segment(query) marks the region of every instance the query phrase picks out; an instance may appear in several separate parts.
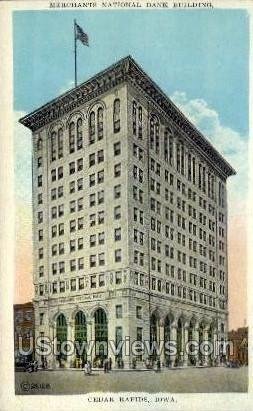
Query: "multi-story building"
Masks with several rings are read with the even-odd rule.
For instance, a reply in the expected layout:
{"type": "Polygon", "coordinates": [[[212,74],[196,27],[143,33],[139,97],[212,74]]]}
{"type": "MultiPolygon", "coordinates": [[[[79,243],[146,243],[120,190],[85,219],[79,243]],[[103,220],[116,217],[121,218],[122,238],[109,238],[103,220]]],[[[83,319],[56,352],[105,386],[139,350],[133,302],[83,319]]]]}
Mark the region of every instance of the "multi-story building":
{"type": "Polygon", "coordinates": [[[229,331],[228,334],[228,338],[229,342],[233,344],[231,348],[231,350],[229,350],[228,357],[230,361],[235,362],[241,365],[248,365],[248,327],[242,327],[235,330],[229,331]]]}
{"type": "Polygon", "coordinates": [[[33,359],[34,351],[34,308],[32,302],[28,302],[23,304],[15,304],[13,308],[14,310],[14,351],[15,363],[18,364],[27,363],[33,359]]]}
{"type": "MultiPolygon", "coordinates": [[[[169,365],[207,363],[209,357],[198,352],[193,355],[186,354],[185,343],[190,340],[205,341],[225,340],[227,331],[228,272],[227,265],[227,211],[226,178],[236,172],[130,56],[126,57],[79,86],[67,92],[21,119],[21,123],[33,131],[33,184],[35,321],[36,335],[47,335],[60,341],[70,338],[79,341],[97,341],[122,340],[153,341],[176,340],[179,354],[161,353],[161,361],[169,365]]],[[[132,362],[133,353],[129,358],[123,350],[115,356],[109,343],[108,354],[113,362],[122,355],[125,366],[132,362]]],[[[101,351],[88,353],[93,362],[106,354],[101,351]]],[[[66,366],[74,365],[74,353],[66,359],[66,366]]],[[[137,361],[145,359],[145,354],[136,356],[137,361]]],[[[49,363],[54,365],[58,362],[52,357],[49,363]]]]}

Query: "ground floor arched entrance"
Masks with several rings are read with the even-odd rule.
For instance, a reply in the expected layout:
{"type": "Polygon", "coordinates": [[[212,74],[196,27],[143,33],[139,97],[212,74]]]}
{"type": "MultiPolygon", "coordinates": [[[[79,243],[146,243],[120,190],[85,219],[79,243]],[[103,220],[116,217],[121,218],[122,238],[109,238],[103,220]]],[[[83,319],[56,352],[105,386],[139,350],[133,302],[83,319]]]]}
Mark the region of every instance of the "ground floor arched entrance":
{"type": "Polygon", "coordinates": [[[101,308],[100,308],[95,311],[94,315],[95,337],[95,356],[93,361],[93,365],[95,366],[102,367],[104,359],[107,358],[108,354],[108,322],[106,312],[101,308]]]}

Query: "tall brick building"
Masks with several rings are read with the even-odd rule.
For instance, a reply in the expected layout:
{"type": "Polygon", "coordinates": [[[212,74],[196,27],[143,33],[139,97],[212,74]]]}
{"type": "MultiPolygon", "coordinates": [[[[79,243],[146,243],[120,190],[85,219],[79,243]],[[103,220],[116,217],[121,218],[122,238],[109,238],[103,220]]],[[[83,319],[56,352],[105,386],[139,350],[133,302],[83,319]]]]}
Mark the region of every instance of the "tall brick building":
{"type": "MultiPolygon", "coordinates": [[[[67,92],[21,119],[21,123],[32,130],[33,152],[33,183],[35,322],[36,335],[48,335],[62,341],[67,338],[84,341],[92,339],[96,341],[121,340],[128,336],[132,340],[150,340],[154,341],[175,340],[179,349],[177,355],[161,354],[161,361],[167,365],[207,363],[211,358],[198,353],[191,357],[184,351],[184,343],[192,339],[202,342],[226,339],[227,329],[228,272],[227,267],[227,208],[226,181],[228,176],[235,174],[233,169],[131,57],[126,57],[79,86],[67,92]]],[[[94,363],[107,354],[101,350],[88,355],[94,363]]],[[[66,366],[73,366],[78,355],[74,354],[64,359],[66,366]]],[[[133,359],[122,352],[118,353],[127,367],[133,359]]],[[[108,355],[115,365],[116,358],[109,347],[108,355]]],[[[57,358],[52,357],[48,365],[57,366],[57,358]]],[[[146,359],[138,355],[136,361],[146,359]]]]}

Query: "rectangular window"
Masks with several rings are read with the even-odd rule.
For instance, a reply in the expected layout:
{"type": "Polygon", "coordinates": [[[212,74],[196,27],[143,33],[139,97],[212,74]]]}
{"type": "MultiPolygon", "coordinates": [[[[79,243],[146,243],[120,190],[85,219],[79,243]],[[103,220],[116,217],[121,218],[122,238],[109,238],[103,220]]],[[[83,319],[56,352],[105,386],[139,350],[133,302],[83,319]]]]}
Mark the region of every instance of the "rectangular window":
{"type": "Polygon", "coordinates": [[[74,239],[75,240],[70,240],[70,247],[69,245],[70,249],[70,252],[74,252],[76,249],[76,240],[74,239]]]}
{"type": "Polygon", "coordinates": [[[71,279],[71,284],[70,282],[71,286],[71,291],[76,291],[76,279],[71,279]]]}
{"type": "Polygon", "coordinates": [[[99,277],[99,287],[101,287],[105,286],[105,278],[104,274],[100,274],[99,277]]]}
{"type": "Polygon", "coordinates": [[[116,251],[115,249],[115,262],[121,262],[122,258],[121,251],[121,249],[117,249],[116,251]]]}
{"type": "Polygon", "coordinates": [[[56,169],[52,169],[54,170],[51,170],[51,180],[52,182],[56,181],[56,169]]]}
{"type": "Polygon", "coordinates": [[[120,142],[116,142],[115,144],[114,142],[114,156],[116,156],[121,154],[121,144],[120,142]]]}
{"type": "Polygon", "coordinates": [[[43,212],[41,211],[39,212],[38,213],[38,223],[42,223],[43,221],[43,212]]]}
{"type": "Polygon", "coordinates": [[[42,157],[38,157],[37,162],[37,164],[38,168],[42,166],[42,157]]]}
{"type": "Polygon", "coordinates": [[[59,235],[60,236],[64,234],[64,223],[60,223],[58,227],[58,231],[59,235]]]}
{"type": "Polygon", "coordinates": [[[99,184],[104,182],[104,170],[100,170],[102,171],[98,172],[97,177],[97,183],[99,184]]]}
{"type": "Polygon", "coordinates": [[[42,187],[42,175],[41,175],[39,176],[38,177],[38,187],[42,187]]]}
{"type": "Polygon", "coordinates": [[[90,207],[92,207],[96,205],[96,197],[95,193],[92,193],[91,195],[90,193],[89,202],[90,207]]]}
{"type": "Polygon", "coordinates": [[[78,211],[82,211],[83,209],[83,198],[79,198],[77,201],[77,209],[78,211]]]}
{"type": "Polygon", "coordinates": [[[96,265],[96,255],[90,255],[90,267],[95,267],[96,265]]]}
{"type": "Polygon", "coordinates": [[[83,169],[83,158],[81,158],[77,160],[77,171],[82,171],[83,169]]]}
{"type": "Polygon", "coordinates": [[[90,167],[94,165],[95,165],[95,153],[93,153],[89,155],[89,165],[90,167]]]}
{"type": "Polygon", "coordinates": [[[121,185],[118,185],[114,186],[114,199],[117,199],[121,197],[121,185]]]}
{"type": "Polygon", "coordinates": [[[63,186],[59,186],[58,189],[58,198],[59,198],[63,197],[64,193],[63,188],[63,186]]]}
{"type": "Polygon", "coordinates": [[[97,154],[97,159],[98,163],[100,163],[104,161],[104,151],[103,150],[99,150],[97,154]]]}
{"type": "Polygon", "coordinates": [[[136,306],[136,318],[141,319],[142,317],[142,307],[140,306],[136,306]]]}
{"type": "Polygon", "coordinates": [[[65,292],[65,283],[66,282],[62,281],[60,283],[60,292],[65,292]]]}
{"type": "Polygon", "coordinates": [[[122,305],[116,305],[115,309],[116,311],[116,318],[122,318],[123,314],[122,305]]]}
{"type": "Polygon", "coordinates": [[[57,207],[52,207],[51,212],[51,218],[53,219],[57,218],[57,207]]]}
{"type": "Polygon", "coordinates": [[[58,216],[61,217],[64,215],[64,205],[62,204],[58,206],[58,216]]]}
{"type": "Polygon", "coordinates": [[[57,274],[57,263],[53,263],[52,266],[52,274],[55,275],[57,274]]]}
{"type": "Polygon", "coordinates": [[[84,288],[84,278],[79,278],[78,283],[79,281],[79,290],[85,289],[84,288]]]}
{"type": "Polygon", "coordinates": [[[96,214],[91,214],[90,217],[90,226],[94,226],[96,223],[96,214]]]}
{"type": "Polygon", "coordinates": [[[100,211],[99,213],[98,211],[98,224],[103,224],[104,222],[104,211],[100,211]]]}
{"type": "Polygon", "coordinates": [[[69,162],[69,174],[71,175],[75,173],[75,162],[71,162],[70,164],[69,162]]]}
{"type": "Polygon", "coordinates": [[[84,268],[84,258],[82,257],[78,259],[78,269],[81,270],[84,268]]]}
{"type": "Polygon", "coordinates": [[[121,164],[119,163],[115,165],[114,168],[114,177],[120,177],[121,173],[121,164]]]}
{"type": "Polygon", "coordinates": [[[43,202],[43,198],[42,193],[39,193],[38,196],[38,205],[42,204],[43,202]]]}
{"type": "Polygon", "coordinates": [[[61,261],[60,263],[59,261],[59,271],[60,273],[64,273],[65,271],[65,262],[61,261]]]}
{"type": "Polygon", "coordinates": [[[71,194],[75,192],[75,181],[71,181],[69,184],[69,193],[71,194]]]}
{"type": "Polygon", "coordinates": [[[114,237],[115,241],[120,241],[121,239],[121,228],[116,228],[114,231],[114,237]]]}
{"type": "Polygon", "coordinates": [[[59,243],[59,255],[65,254],[64,253],[64,243],[59,243]]]}
{"type": "Polygon", "coordinates": [[[70,223],[70,232],[75,232],[76,230],[76,221],[75,220],[71,220],[70,223]]]}
{"type": "Polygon", "coordinates": [[[90,247],[92,247],[96,245],[96,235],[94,234],[95,235],[91,235],[90,238],[90,247]]]}
{"type": "Polygon", "coordinates": [[[38,231],[38,240],[41,241],[43,240],[43,230],[42,229],[38,231]]]}
{"type": "Polygon", "coordinates": [[[96,288],[96,276],[94,275],[95,276],[91,276],[90,279],[90,287],[92,288],[96,288]]]}
{"type": "Polygon", "coordinates": [[[103,245],[105,241],[105,234],[106,233],[102,232],[98,234],[98,241],[99,245],[103,245]]]}
{"type": "Polygon", "coordinates": [[[83,178],[81,178],[77,180],[77,187],[78,191],[82,190],[83,188],[83,178]]]}
{"type": "Polygon", "coordinates": [[[95,185],[95,174],[91,174],[89,177],[89,186],[91,187],[95,185]]]}
{"type": "Polygon", "coordinates": [[[118,207],[114,207],[114,219],[117,220],[121,218],[121,206],[116,206],[118,207]]]}
{"type": "Polygon", "coordinates": [[[58,179],[64,178],[63,177],[63,167],[62,166],[58,168],[58,179]]]}
{"type": "Polygon", "coordinates": [[[70,260],[70,271],[75,271],[76,269],[76,260],[74,259],[72,260],[70,260]]]}
{"type": "Polygon", "coordinates": [[[72,213],[76,211],[76,203],[74,199],[73,201],[72,201],[69,203],[70,213],[72,213]]]}
{"type": "Polygon", "coordinates": [[[115,281],[116,285],[118,285],[122,283],[122,275],[121,271],[116,271],[115,276],[115,281]]]}
{"type": "Polygon", "coordinates": [[[104,190],[102,190],[97,193],[98,200],[98,204],[103,204],[104,202],[104,190]]]}
{"type": "Polygon", "coordinates": [[[78,250],[84,249],[83,248],[83,238],[81,237],[82,238],[78,238],[78,250]]]}
{"type": "Polygon", "coordinates": [[[100,253],[98,256],[99,267],[100,266],[104,266],[105,264],[105,255],[104,253],[100,253]]]}
{"type": "Polygon", "coordinates": [[[84,223],[84,221],[83,217],[79,217],[81,218],[78,218],[78,230],[83,229],[84,223]]]}

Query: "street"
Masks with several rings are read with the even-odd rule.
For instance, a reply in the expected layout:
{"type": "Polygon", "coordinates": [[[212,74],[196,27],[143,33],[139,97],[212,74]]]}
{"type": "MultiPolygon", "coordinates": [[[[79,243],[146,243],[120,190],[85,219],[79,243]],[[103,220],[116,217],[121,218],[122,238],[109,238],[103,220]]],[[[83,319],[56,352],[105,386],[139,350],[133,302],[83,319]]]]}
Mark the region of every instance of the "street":
{"type": "Polygon", "coordinates": [[[109,374],[104,374],[103,371],[93,371],[91,376],[85,376],[82,370],[39,371],[35,373],[19,372],[15,372],[16,394],[26,395],[61,394],[83,394],[91,392],[136,392],[140,391],[150,393],[162,392],[175,393],[208,393],[231,392],[247,392],[248,378],[248,367],[243,367],[236,369],[220,367],[215,367],[211,368],[196,368],[174,369],[165,369],[158,373],[154,371],[122,371],[112,370],[109,374]]]}

